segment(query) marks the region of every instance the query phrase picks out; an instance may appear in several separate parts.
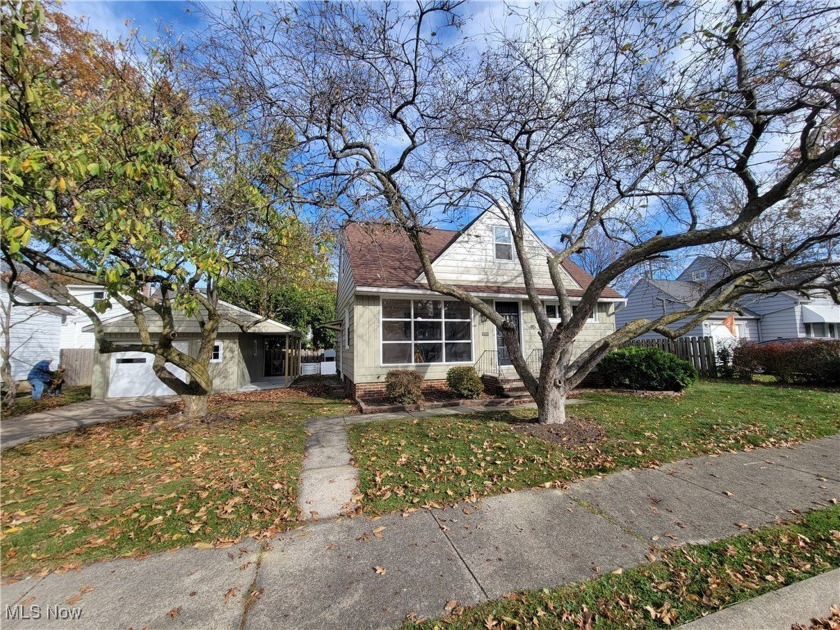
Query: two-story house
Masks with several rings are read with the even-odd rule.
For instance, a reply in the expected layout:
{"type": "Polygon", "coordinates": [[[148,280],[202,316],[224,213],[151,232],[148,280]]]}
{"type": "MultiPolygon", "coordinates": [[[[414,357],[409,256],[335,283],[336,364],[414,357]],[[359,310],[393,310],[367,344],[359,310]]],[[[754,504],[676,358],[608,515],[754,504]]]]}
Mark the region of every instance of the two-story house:
{"type": "MultiPolygon", "coordinates": [[[[480,374],[491,364],[514,375],[504,344],[494,325],[467,305],[429,290],[418,258],[404,230],[380,224],[350,222],[343,227],[339,240],[339,270],[336,314],[340,328],[336,344],[337,368],[349,391],[356,397],[382,395],[387,373],[393,369],[412,369],[422,373],[428,389],[442,387],[448,370],[454,365],[475,365],[480,374]]],[[[522,270],[514,250],[511,228],[498,209],[492,206],[461,230],[428,229],[421,238],[439,279],[468,291],[487,302],[518,328],[525,360],[541,355],[542,348],[535,316],[527,298],[522,270]]],[[[547,256],[552,252],[529,227],[524,239],[539,293],[544,296],[549,317],[557,318],[557,298],[548,271],[547,256]]],[[[579,350],[615,330],[615,307],[624,300],[618,292],[607,288],[577,341],[579,350]]],[[[563,265],[563,279],[573,300],[580,297],[593,278],[568,260],[563,265]]]]}
{"type": "MultiPolygon", "coordinates": [[[[737,310],[715,312],[695,326],[686,336],[707,336],[732,341],[733,335],[722,322],[731,315],[735,316],[735,338],[755,341],[771,341],[779,339],[818,338],[840,338],[840,307],[826,294],[811,294],[807,297],[791,291],[780,291],[776,293],[758,294],[742,298],[737,305],[737,310]]],[[[694,306],[708,283],[718,278],[730,268],[749,265],[749,261],[733,260],[723,261],[713,257],[699,256],[674,280],[642,279],[628,292],[626,305],[616,314],[616,325],[620,327],[629,322],[641,318],[651,319],[694,306]]],[[[662,338],[656,333],[648,333],[640,338],[662,338]]],[[[679,328],[681,321],[668,326],[673,329],[679,328]]]]}

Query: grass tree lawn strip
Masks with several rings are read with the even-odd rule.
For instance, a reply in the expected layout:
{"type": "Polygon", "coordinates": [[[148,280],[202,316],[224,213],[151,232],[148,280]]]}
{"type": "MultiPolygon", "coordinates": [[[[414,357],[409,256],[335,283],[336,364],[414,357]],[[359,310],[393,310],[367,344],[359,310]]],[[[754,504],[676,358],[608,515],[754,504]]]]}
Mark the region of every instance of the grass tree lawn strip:
{"type": "MultiPolygon", "coordinates": [[[[605,434],[599,441],[565,446],[550,443],[515,429],[516,424],[536,416],[535,409],[518,409],[478,414],[349,425],[350,446],[361,475],[362,508],[369,512],[383,512],[428,504],[448,504],[527,487],[557,484],[596,474],[605,474],[632,467],[649,467],[698,455],[772,447],[834,435],[840,430],[840,397],[835,391],[719,381],[701,381],[677,399],[649,398],[603,393],[584,394],[590,404],[574,406],[573,415],[598,424],[605,434]]],[[[808,471],[808,463],[791,454],[790,467],[808,471]]],[[[822,475],[835,464],[820,463],[822,475]]]]}
{"type": "Polygon", "coordinates": [[[206,546],[233,541],[248,534],[285,529],[298,523],[297,484],[306,438],[303,425],[308,417],[347,413],[351,406],[339,398],[324,398],[293,390],[217,396],[211,402],[211,413],[218,417],[208,423],[182,423],[159,412],[35,441],[3,452],[2,543],[3,578],[23,572],[76,568],[80,563],[194,545],[206,546]]]}
{"type": "Polygon", "coordinates": [[[540,628],[630,628],[669,627],[690,621],[723,608],[825,572],[840,566],[840,505],[813,512],[793,522],[766,527],[756,531],[709,544],[675,548],[663,552],[659,560],[651,555],[651,562],[589,580],[554,588],[517,593],[464,610],[459,606],[454,609],[455,615],[405,626],[413,628],[494,628],[533,627],[538,623],[540,628]]]}

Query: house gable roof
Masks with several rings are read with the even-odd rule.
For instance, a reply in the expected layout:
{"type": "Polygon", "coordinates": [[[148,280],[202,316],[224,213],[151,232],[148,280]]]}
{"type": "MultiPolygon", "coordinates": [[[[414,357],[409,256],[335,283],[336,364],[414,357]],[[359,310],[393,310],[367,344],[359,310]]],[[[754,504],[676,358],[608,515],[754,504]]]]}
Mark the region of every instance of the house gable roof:
{"type": "MultiPolygon", "coordinates": [[[[218,307],[223,316],[227,313],[229,316],[248,323],[258,322],[254,327],[248,330],[249,333],[264,334],[285,334],[300,335],[292,327],[270,319],[264,319],[259,315],[229,303],[220,300],[218,307]]],[[[131,313],[127,313],[104,322],[102,328],[104,333],[119,334],[127,334],[138,333],[138,329],[131,313]]],[[[181,312],[175,312],[174,317],[176,331],[183,334],[199,334],[201,330],[197,320],[181,312]]],[[[148,308],[146,314],[150,331],[153,335],[162,329],[160,318],[148,308]]],[[[242,332],[239,326],[224,319],[219,326],[218,333],[238,333],[242,332]]],[[[92,325],[84,327],[85,333],[93,330],[92,325]]]]}
{"type": "MultiPolygon", "coordinates": [[[[704,292],[702,283],[673,280],[661,280],[646,278],[643,280],[663,293],[671,297],[674,301],[687,307],[693,307],[702,296],[704,292]]],[[[743,311],[743,316],[750,318],[758,318],[758,314],[742,305],[739,305],[739,310],[743,311]]],[[[717,311],[708,316],[711,318],[726,317],[730,311],[717,311]]]]}
{"type": "MultiPolygon", "coordinates": [[[[420,281],[423,272],[421,263],[405,231],[396,226],[386,224],[350,222],[343,227],[344,243],[355,286],[386,289],[428,289],[426,283],[420,281]]],[[[421,235],[421,241],[433,263],[469,228],[469,224],[462,230],[449,230],[427,227],[421,235]]],[[[488,284],[457,284],[458,288],[471,292],[494,294],[525,294],[525,287],[488,284]]],[[[563,268],[581,288],[568,290],[571,297],[580,297],[593,279],[590,275],[570,261],[564,261],[563,268]]],[[[557,296],[552,287],[538,288],[538,293],[547,297],[557,296]]],[[[605,298],[621,298],[620,294],[609,287],[601,295],[605,298]]]]}

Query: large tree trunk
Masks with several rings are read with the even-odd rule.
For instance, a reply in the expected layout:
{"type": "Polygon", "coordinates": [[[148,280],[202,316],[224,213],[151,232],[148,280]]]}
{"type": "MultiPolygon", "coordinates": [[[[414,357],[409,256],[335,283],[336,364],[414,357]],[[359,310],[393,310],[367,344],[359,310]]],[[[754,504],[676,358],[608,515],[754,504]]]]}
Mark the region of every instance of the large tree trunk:
{"type": "Polygon", "coordinates": [[[563,424],[566,420],[566,403],[568,391],[565,385],[553,379],[549,383],[540,385],[535,401],[538,409],[538,419],[540,424],[563,424]]]}
{"type": "Polygon", "coordinates": [[[184,405],[184,416],[189,419],[200,419],[207,415],[208,409],[208,400],[209,396],[205,394],[206,395],[180,395],[184,405]]]}

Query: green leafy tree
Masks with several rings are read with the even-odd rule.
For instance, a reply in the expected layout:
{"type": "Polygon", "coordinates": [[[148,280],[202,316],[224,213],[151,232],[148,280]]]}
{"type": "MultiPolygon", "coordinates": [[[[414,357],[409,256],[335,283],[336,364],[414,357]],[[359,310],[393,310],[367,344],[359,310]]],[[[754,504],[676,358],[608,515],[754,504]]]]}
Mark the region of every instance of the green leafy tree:
{"type": "Polygon", "coordinates": [[[317,348],[330,348],[334,343],[335,333],[322,327],[335,318],[335,283],[327,280],[321,279],[302,284],[275,284],[260,277],[254,278],[249,277],[226,282],[220,288],[220,294],[222,298],[266,317],[276,320],[293,327],[298,331],[305,335],[311,332],[311,346],[317,348]]]}
{"type": "Polygon", "coordinates": [[[183,398],[188,416],[206,414],[206,397],[213,387],[208,367],[220,322],[230,320],[246,330],[256,323],[240,321],[219,305],[219,283],[242,265],[271,264],[307,269],[323,252],[318,236],[289,210],[283,196],[284,162],[293,137],[283,126],[244,132],[244,120],[203,99],[186,76],[178,47],[161,42],[140,51],[137,38],[117,46],[89,32],[61,13],[46,10],[40,2],[26,1],[4,3],[2,31],[2,87],[0,93],[0,140],[2,144],[2,250],[8,265],[25,267],[47,281],[55,294],[90,316],[100,353],[139,351],[154,354],[153,368],[158,378],[183,398]],[[139,330],[139,342],[117,343],[104,337],[101,316],[112,300],[129,310],[139,330]],[[109,297],[91,308],[80,303],[52,276],[58,272],[76,280],[104,285],[109,297]],[[173,346],[179,312],[197,320],[201,332],[199,348],[194,356],[173,346]],[[165,364],[181,367],[189,376],[189,382],[181,381],[165,364]]]}

